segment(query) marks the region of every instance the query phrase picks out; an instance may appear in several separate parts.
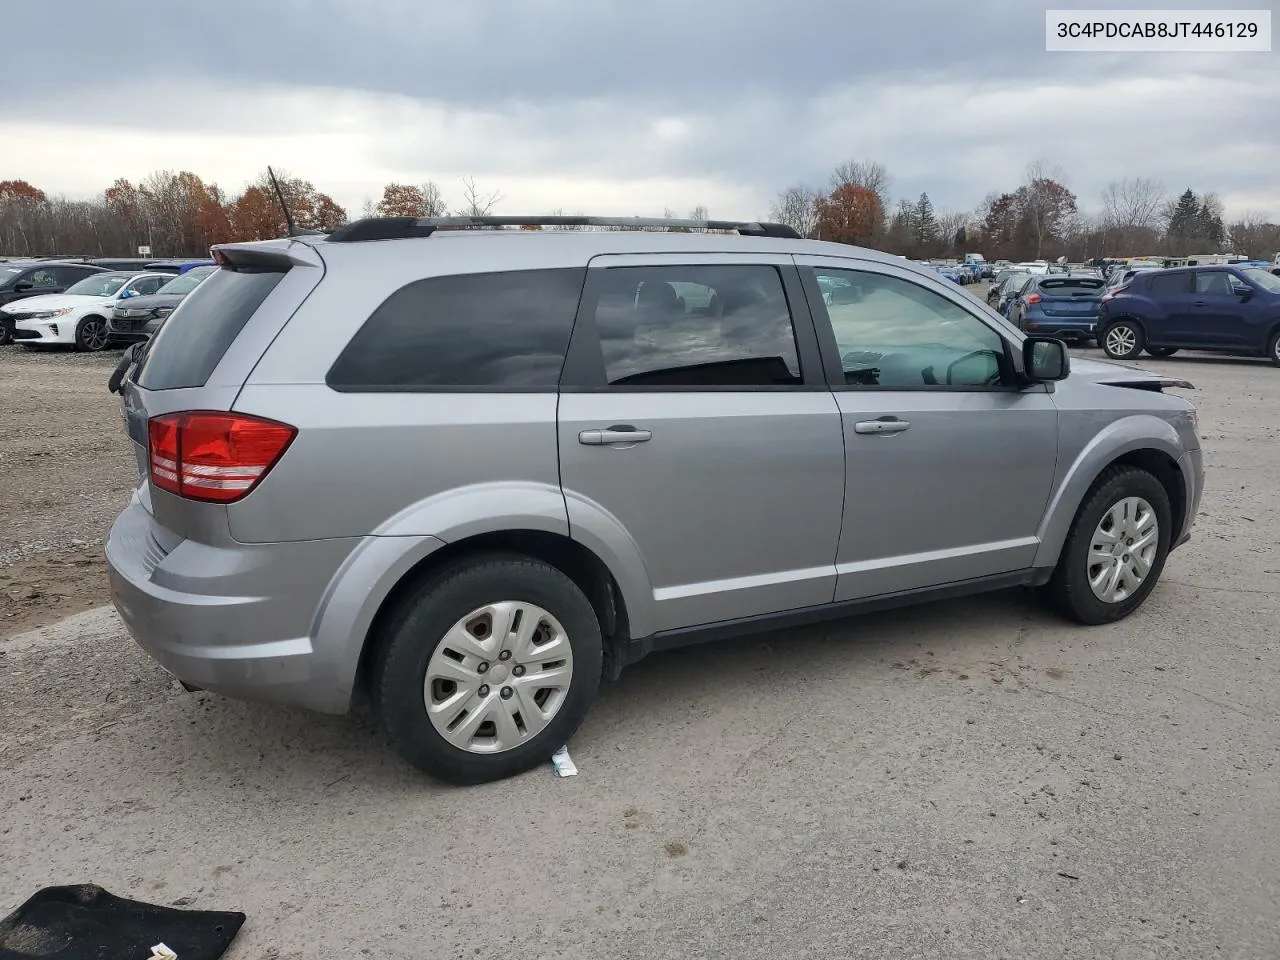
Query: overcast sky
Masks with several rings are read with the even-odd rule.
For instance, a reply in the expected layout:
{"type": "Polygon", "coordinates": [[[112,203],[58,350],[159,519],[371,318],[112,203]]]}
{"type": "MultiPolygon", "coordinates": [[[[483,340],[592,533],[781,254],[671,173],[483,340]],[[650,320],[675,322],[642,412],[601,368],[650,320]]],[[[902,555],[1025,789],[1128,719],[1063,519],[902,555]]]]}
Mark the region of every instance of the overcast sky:
{"type": "MultiPolygon", "coordinates": [[[[773,195],[791,183],[824,184],[832,166],[849,158],[880,160],[892,174],[894,198],[928,191],[938,209],[972,210],[988,192],[1016,187],[1029,161],[1044,158],[1091,209],[1109,180],[1139,176],[1161,179],[1171,192],[1217,190],[1231,215],[1261,211],[1280,218],[1280,53],[1173,56],[1045,53],[1044,5],[1017,0],[899,0],[893,3],[826,0],[220,0],[214,3],[143,0],[42,0],[5,8],[0,109],[0,179],[25,178],[51,193],[90,197],[121,176],[135,180],[155,168],[188,169],[234,193],[268,163],[310,180],[354,214],[389,181],[436,180],[449,202],[459,202],[463,175],[503,195],[498,211],[651,214],[703,204],[717,217],[766,215],[773,195]]],[[[1160,1],[1160,8],[1267,7],[1275,0],[1231,3],[1160,1]]],[[[1091,4],[1053,3],[1054,7],[1136,7],[1097,0],[1091,4]]]]}

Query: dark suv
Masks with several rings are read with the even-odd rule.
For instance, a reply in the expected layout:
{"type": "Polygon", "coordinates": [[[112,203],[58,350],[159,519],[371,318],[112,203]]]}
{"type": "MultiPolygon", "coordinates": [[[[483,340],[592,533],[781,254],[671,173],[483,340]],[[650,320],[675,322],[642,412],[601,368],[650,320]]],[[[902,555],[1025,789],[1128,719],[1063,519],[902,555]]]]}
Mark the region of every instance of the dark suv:
{"type": "Polygon", "coordinates": [[[1112,359],[1132,359],[1144,350],[1154,357],[1170,356],[1180,348],[1267,357],[1280,367],[1280,279],[1262,268],[1246,267],[1208,266],[1196,268],[1151,271],[1136,275],[1128,284],[1102,297],[1098,327],[1100,345],[1112,359]]]}
{"type": "MultiPolygon", "coordinates": [[[[75,263],[40,261],[13,261],[0,264],[0,306],[29,297],[62,293],[70,286],[96,273],[106,272],[104,268],[84,263],[75,263]]],[[[9,343],[14,337],[13,319],[0,316],[0,345],[9,343]]]]}

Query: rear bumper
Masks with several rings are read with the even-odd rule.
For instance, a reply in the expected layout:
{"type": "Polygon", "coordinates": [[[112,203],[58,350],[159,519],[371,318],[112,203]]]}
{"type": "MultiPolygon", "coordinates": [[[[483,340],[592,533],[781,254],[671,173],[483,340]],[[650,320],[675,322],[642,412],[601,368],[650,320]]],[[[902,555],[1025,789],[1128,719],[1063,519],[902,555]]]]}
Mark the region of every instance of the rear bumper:
{"type": "Polygon", "coordinates": [[[1057,337],[1067,339],[1083,339],[1096,337],[1097,319],[1091,317],[1078,320],[1063,318],[1038,318],[1025,320],[1021,327],[1027,332],[1042,336],[1057,337]]]}
{"type": "Polygon", "coordinates": [[[114,523],[105,546],[112,601],[135,641],[164,668],[184,682],[238,699],[291,704],[329,713],[342,713],[348,708],[353,677],[336,675],[335,659],[314,647],[310,629],[333,577],[359,540],[351,539],[212,546],[183,539],[166,552],[161,542],[172,538],[160,530],[136,496],[114,523]]]}

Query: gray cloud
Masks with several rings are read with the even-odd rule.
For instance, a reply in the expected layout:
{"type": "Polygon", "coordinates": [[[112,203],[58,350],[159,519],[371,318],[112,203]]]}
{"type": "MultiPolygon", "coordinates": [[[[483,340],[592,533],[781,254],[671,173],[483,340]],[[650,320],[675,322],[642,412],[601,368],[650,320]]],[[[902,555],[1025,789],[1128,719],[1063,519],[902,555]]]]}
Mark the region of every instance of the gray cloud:
{"type": "MultiPolygon", "coordinates": [[[[798,181],[822,183],[833,164],[850,157],[878,158],[891,169],[896,196],[929,191],[941,207],[970,208],[989,191],[1014,187],[1028,161],[1042,156],[1062,168],[1087,205],[1110,179],[1141,175],[1162,178],[1170,188],[1217,189],[1234,205],[1280,207],[1274,175],[1280,150],[1280,77],[1275,54],[1165,57],[1150,55],[1050,54],[1044,51],[1044,9],[1018,0],[904,0],[871,16],[865,5],[841,0],[793,0],[787,4],[722,0],[413,2],[400,0],[355,4],[331,0],[222,0],[191,16],[159,16],[153,0],[116,0],[111,4],[43,0],[6,13],[5,35],[42,37],[51,19],[67,26],[46,42],[7,44],[0,130],[17,123],[135,130],[139,135],[187,136],[213,150],[220,137],[244,147],[269,141],[278,159],[292,136],[309,145],[277,161],[318,182],[339,173],[313,145],[318,136],[343,143],[342,189],[376,194],[384,178],[448,177],[470,172],[499,187],[517,181],[612,183],[653,211],[681,201],[647,193],[676,183],[718,185],[721,196],[756,206],[724,215],[759,215],[776,189],[798,181]]],[[[101,186],[127,172],[89,154],[86,177],[101,186]]],[[[222,158],[220,168],[247,179],[269,158],[222,158]]],[[[29,141],[17,157],[39,155],[29,141]]],[[[6,170],[35,180],[41,171],[6,170]]],[[[201,172],[201,155],[183,164],[201,172]]]]}

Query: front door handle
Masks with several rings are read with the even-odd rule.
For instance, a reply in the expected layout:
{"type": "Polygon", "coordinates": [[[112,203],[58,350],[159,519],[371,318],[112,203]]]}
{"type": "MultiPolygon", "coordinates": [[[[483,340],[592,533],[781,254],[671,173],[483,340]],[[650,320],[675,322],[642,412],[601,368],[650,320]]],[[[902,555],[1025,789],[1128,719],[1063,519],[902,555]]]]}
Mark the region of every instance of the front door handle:
{"type": "Polygon", "coordinates": [[[862,421],[855,423],[854,428],[855,433],[864,435],[881,434],[893,434],[900,433],[910,428],[911,422],[894,417],[883,417],[874,420],[862,421]]]}
{"type": "Polygon", "coordinates": [[[1206,302],[1205,300],[1198,300],[1194,302],[1195,307],[1196,306],[1203,306],[1207,303],[1206,302]]]}
{"type": "Polygon", "coordinates": [[[579,443],[586,445],[600,445],[631,444],[649,441],[652,436],[652,432],[629,425],[615,425],[606,429],[584,430],[579,433],[579,443]]]}

